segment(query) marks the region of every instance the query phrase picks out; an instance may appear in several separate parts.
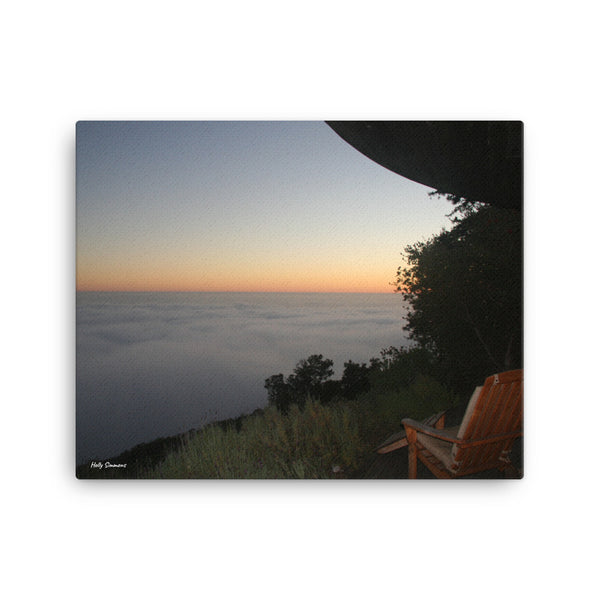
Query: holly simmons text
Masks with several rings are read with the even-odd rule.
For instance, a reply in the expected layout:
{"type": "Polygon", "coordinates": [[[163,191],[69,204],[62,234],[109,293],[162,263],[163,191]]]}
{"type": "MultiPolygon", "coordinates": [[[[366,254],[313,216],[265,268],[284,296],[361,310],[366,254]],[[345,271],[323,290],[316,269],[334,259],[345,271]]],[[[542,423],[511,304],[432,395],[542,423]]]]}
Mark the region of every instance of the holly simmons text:
{"type": "Polygon", "coordinates": [[[127,463],[122,463],[114,464],[107,461],[103,463],[102,462],[98,462],[92,461],[90,465],[90,468],[95,468],[100,469],[107,468],[125,468],[127,467],[127,463]]]}

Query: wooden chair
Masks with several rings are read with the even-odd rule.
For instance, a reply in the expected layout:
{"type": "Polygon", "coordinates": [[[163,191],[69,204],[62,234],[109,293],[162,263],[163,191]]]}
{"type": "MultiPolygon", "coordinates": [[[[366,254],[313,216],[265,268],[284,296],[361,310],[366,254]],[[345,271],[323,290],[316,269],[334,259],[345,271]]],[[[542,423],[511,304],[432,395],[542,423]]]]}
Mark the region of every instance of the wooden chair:
{"type": "Polygon", "coordinates": [[[515,439],[522,436],[523,370],[517,370],[489,377],[482,386],[476,388],[467,407],[461,426],[445,428],[445,412],[436,413],[421,423],[410,419],[403,419],[405,430],[389,437],[375,450],[382,455],[409,445],[409,478],[416,478],[417,460],[421,460],[438,478],[453,478],[493,468],[515,471],[507,457],[515,439]]]}
{"type": "Polygon", "coordinates": [[[432,424],[421,423],[411,419],[402,419],[406,434],[406,441],[409,451],[409,478],[413,479],[417,478],[417,460],[421,460],[437,478],[455,478],[495,468],[504,471],[511,466],[509,455],[513,442],[522,435],[523,409],[523,370],[513,370],[488,377],[482,386],[476,388],[469,402],[461,424],[457,427],[443,428],[443,417],[432,424]]]}

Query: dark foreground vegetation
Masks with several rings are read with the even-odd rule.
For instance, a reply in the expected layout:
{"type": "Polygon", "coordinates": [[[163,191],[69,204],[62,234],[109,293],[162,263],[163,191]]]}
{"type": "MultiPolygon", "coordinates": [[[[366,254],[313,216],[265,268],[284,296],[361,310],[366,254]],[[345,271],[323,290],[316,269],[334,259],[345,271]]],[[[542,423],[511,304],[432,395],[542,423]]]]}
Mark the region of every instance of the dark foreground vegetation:
{"type": "MultiPolygon", "coordinates": [[[[421,349],[387,349],[382,351],[380,357],[372,359],[369,366],[361,365],[360,376],[352,380],[349,375],[338,382],[330,379],[332,362],[318,354],[300,361],[290,379],[295,380],[307,371],[312,373],[310,393],[298,395],[284,407],[276,405],[281,400],[270,393],[268,406],[251,414],[209,425],[201,429],[143,444],[110,459],[80,466],[76,471],[79,478],[346,478],[361,477],[373,457],[373,450],[382,439],[402,428],[401,419],[409,415],[419,418],[456,405],[460,399],[427,373],[429,366],[421,349]],[[422,363],[425,368],[415,370],[415,365],[422,363]]],[[[346,366],[345,374],[354,374],[354,368],[346,366]]]]}
{"type": "Polygon", "coordinates": [[[452,228],[405,249],[405,266],[398,269],[395,286],[410,306],[405,326],[413,345],[409,348],[387,348],[367,363],[345,362],[341,379],[333,380],[333,362],[317,353],[299,361],[290,375],[278,374],[266,378],[268,406],[249,415],[209,425],[202,429],[140,445],[109,461],[109,468],[78,466],[77,475],[82,478],[324,478],[384,477],[383,472],[372,469],[374,448],[390,434],[402,430],[401,419],[407,416],[420,419],[446,408],[459,423],[471,391],[490,374],[523,367],[522,212],[479,205],[452,197],[448,198],[457,206],[451,216],[452,228]]]}
{"type": "MultiPolygon", "coordinates": [[[[190,430],[190,431],[172,436],[158,438],[152,441],[139,444],[134,447],[115,456],[101,460],[96,460],[76,466],[76,476],[81,479],[94,479],[137,478],[150,471],[163,461],[169,454],[178,450],[191,437],[197,434],[200,430],[190,430]]],[[[220,427],[224,430],[230,430],[240,431],[244,421],[252,416],[263,413],[262,409],[257,409],[251,416],[244,415],[234,418],[219,421],[211,425],[220,427]]]]}

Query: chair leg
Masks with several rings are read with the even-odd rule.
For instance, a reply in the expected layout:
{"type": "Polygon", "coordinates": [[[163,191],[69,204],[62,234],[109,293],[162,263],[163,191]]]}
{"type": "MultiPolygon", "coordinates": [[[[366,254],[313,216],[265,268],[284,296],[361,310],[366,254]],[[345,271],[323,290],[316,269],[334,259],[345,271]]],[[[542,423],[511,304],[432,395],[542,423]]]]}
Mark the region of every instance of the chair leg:
{"type": "Polygon", "coordinates": [[[416,430],[407,429],[408,451],[408,479],[417,479],[417,460],[416,437],[416,430]]]}
{"type": "Polygon", "coordinates": [[[521,479],[523,476],[522,472],[510,463],[502,470],[505,479],[521,479]]]}

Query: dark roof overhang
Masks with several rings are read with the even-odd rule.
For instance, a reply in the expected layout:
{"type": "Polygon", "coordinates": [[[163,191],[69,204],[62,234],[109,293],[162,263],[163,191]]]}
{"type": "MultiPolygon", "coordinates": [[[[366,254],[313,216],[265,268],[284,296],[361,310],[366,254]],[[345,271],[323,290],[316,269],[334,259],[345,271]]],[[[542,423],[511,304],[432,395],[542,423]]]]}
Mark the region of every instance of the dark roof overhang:
{"type": "Polygon", "coordinates": [[[433,188],[440,192],[501,207],[521,209],[523,202],[523,123],[519,121],[325,121],[329,126],[343,139],[366,156],[386,168],[409,179],[433,188]]]}

